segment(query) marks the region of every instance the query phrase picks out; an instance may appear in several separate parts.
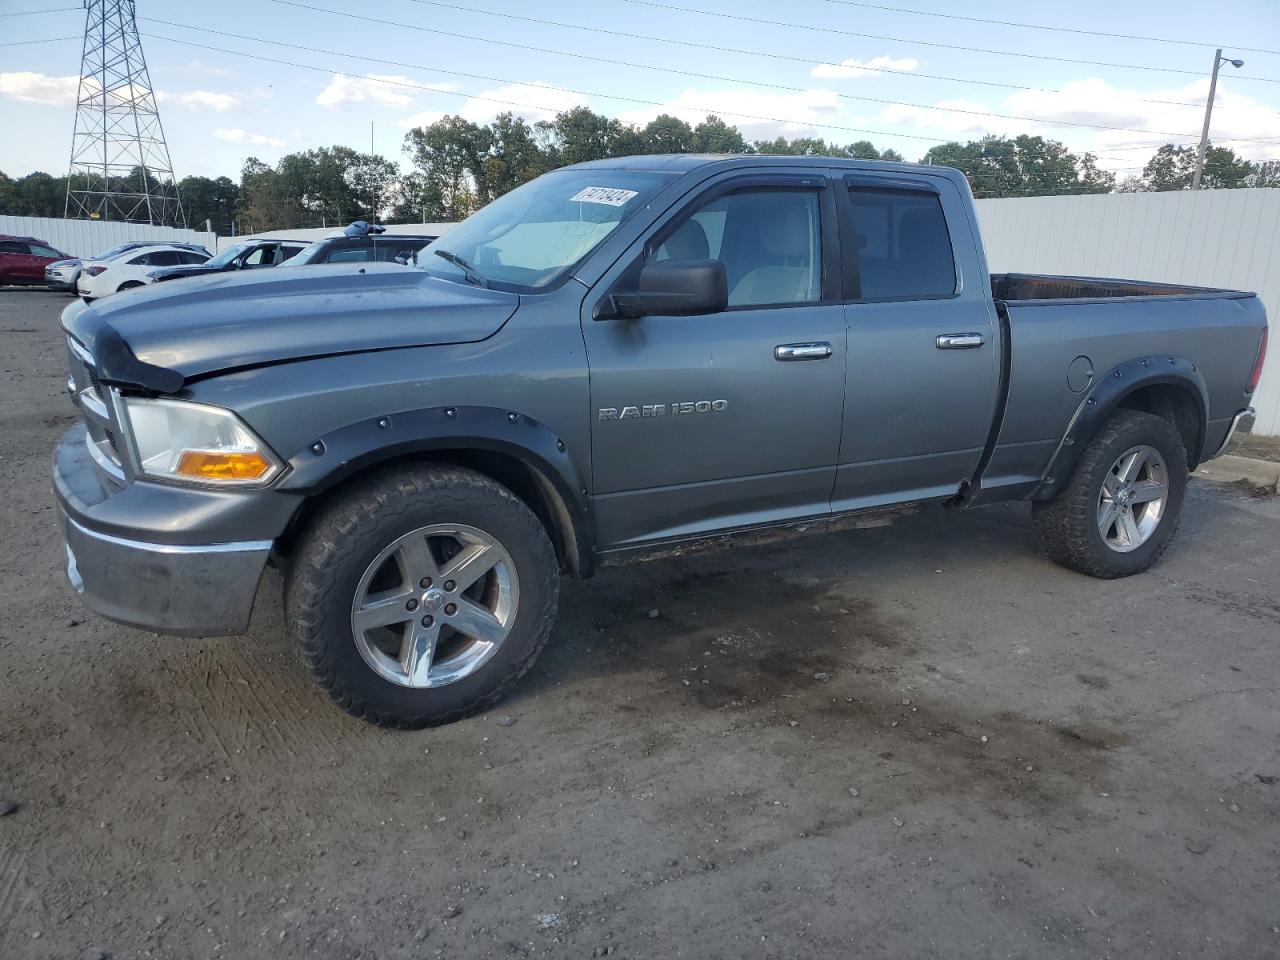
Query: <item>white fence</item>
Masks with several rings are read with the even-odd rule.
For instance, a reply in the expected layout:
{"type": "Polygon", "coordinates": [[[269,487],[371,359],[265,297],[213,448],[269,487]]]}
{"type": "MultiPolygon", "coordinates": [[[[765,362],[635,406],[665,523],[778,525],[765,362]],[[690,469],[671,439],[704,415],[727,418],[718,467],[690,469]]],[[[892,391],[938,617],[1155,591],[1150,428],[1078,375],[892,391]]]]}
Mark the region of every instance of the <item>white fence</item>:
{"type": "Polygon", "coordinates": [[[145,241],[194,243],[203,245],[212,253],[215,248],[216,237],[214,233],[130,223],[70,219],[23,217],[0,215],[0,234],[36,237],[68,255],[88,258],[119,244],[131,241],[145,241]]]}
{"type": "Polygon", "coordinates": [[[978,200],[977,210],[992,272],[1022,272],[1114,277],[1250,290],[1262,297],[1273,330],[1269,363],[1253,402],[1259,413],[1255,432],[1280,435],[1280,335],[1273,329],[1280,325],[1280,188],[1247,189],[978,200]]]}

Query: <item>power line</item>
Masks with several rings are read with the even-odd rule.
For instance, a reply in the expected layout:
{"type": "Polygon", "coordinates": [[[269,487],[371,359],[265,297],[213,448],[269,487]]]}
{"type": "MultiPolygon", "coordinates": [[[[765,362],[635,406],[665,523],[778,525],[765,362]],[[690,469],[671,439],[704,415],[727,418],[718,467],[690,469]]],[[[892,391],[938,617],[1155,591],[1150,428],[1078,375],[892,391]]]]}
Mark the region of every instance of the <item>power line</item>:
{"type": "Polygon", "coordinates": [[[61,37],[31,40],[7,42],[0,43],[0,47],[8,47],[24,45],[30,45],[72,40],[82,40],[82,36],[69,36],[65,37],[61,37]]]}
{"type": "MultiPolygon", "coordinates": [[[[417,4],[461,12],[630,39],[641,40],[744,56],[751,56],[802,64],[808,67],[821,66],[847,69],[849,65],[836,61],[825,61],[768,51],[732,47],[656,35],[636,33],[505,12],[493,11],[437,0],[410,0],[417,4]]],[[[880,66],[874,68],[856,67],[869,73],[940,80],[1029,92],[1061,94],[1059,90],[1011,83],[937,74],[880,66]]],[[[434,31],[444,35],[495,43],[536,51],[554,53],[581,59],[584,55],[438,30],[434,31]]],[[[1137,102],[1200,108],[1203,104],[1150,98],[1132,98],[1137,102]]]]}
{"type": "MultiPolygon", "coordinates": [[[[288,47],[306,52],[336,56],[393,66],[418,69],[416,64],[259,38],[206,28],[141,18],[150,22],[159,22],[195,31],[288,47]]],[[[361,80],[425,91],[431,93],[495,103],[520,110],[537,109],[552,113],[560,113],[560,108],[456,91],[443,90],[433,86],[369,75],[358,75],[361,80]]],[[[545,89],[661,107],[666,105],[658,101],[546,85],[532,84],[522,81],[433,68],[439,72],[489,81],[545,89]]],[[[818,128],[873,135],[879,137],[898,137],[935,144],[955,142],[947,139],[914,134],[822,123],[814,120],[810,125],[818,128]]],[[[241,51],[209,46],[210,50],[322,73],[345,73],[332,68],[294,62],[241,51]]],[[[795,123],[794,119],[788,119],[689,105],[687,109],[710,114],[777,123],[795,123]]],[[[155,39],[196,47],[201,44],[151,33],[155,39]]]]}
{"type": "Polygon", "coordinates": [[[1083,29],[1052,25],[1038,24],[911,9],[854,0],[823,0],[828,3],[919,16],[933,17],[992,25],[1119,39],[1213,48],[1217,47],[1228,48],[1235,51],[1271,54],[1280,54],[1280,51],[1223,43],[1215,43],[1083,29]]]}
{"type": "MultiPolygon", "coordinates": [[[[420,68],[417,64],[303,45],[265,39],[236,33],[153,18],[140,18],[146,21],[198,32],[288,47],[310,53],[320,53],[328,55],[346,57],[384,65],[415,69],[420,68]]],[[[968,114],[981,117],[1037,123],[1052,126],[1060,125],[1085,127],[1096,129],[1110,129],[1161,136],[1189,137],[1193,134],[1177,134],[1155,130],[1146,130],[1077,123],[1070,121],[1058,121],[964,110],[959,108],[947,108],[867,97],[850,97],[879,103],[906,106],[916,109],[935,110],[968,114]]],[[[431,28],[359,16],[312,6],[287,0],[275,0],[275,2],[315,12],[324,12],[403,29],[410,29],[453,36],[459,36],[431,28]]],[[[665,106],[660,102],[577,89],[541,84],[545,89],[571,93],[579,95],[621,100],[655,106],[665,106]]],[[[833,129],[846,129],[858,132],[871,133],[881,136],[900,136],[910,139],[917,139],[935,143],[946,143],[950,140],[886,131],[873,131],[860,128],[846,128],[830,124],[822,124],[816,122],[812,125],[833,129]]],[[[445,69],[440,67],[432,67],[436,72],[497,83],[531,85],[519,80],[445,69]]],[[[647,65],[605,59],[575,54],[565,53],[576,58],[646,68],[652,68],[647,65]]],[[[723,110],[719,111],[708,108],[690,107],[690,109],[701,110],[708,113],[722,113],[733,116],[752,116],[741,114],[733,114],[723,110]]],[[[480,37],[468,38],[505,45],[522,46],[503,41],[480,37]]],[[[789,87],[782,85],[764,84],[780,89],[803,92],[803,88],[789,87]]],[[[793,122],[777,118],[764,118],[779,123],[793,122]]],[[[719,78],[750,84],[754,81],[736,80],[730,78],[719,78]]],[[[374,82],[389,82],[372,76],[374,82]]],[[[1160,145],[1154,145],[1143,149],[1156,149],[1160,145]]],[[[451,92],[432,89],[432,92],[451,92]]],[[[556,112],[553,108],[539,108],[556,112]]],[[[1098,155],[1102,159],[1109,159],[1104,155],[1098,155]]],[[[230,51],[233,55],[238,52],[230,51]]]]}
{"type": "MultiPolygon", "coordinates": [[[[278,4],[401,29],[408,29],[481,41],[536,50],[614,65],[672,73],[801,93],[808,92],[806,88],[689,71],[673,68],[540,48],[471,35],[463,35],[428,27],[387,20],[315,6],[290,0],[273,0],[278,4]]],[[[1151,134],[1175,137],[1194,137],[1193,133],[1143,129],[1065,120],[1055,120],[952,107],[943,107],[912,102],[840,93],[845,99],[895,106],[1047,125],[1151,134]]],[[[164,20],[143,18],[155,23],[216,33],[241,39],[258,39],[164,20]]],[[[494,82],[513,83],[510,79],[473,74],[433,67],[437,72],[494,82]]],[[[549,88],[582,94],[587,92],[548,85],[549,88]]],[[[310,51],[334,54],[334,51],[310,51]]]]}
{"type": "MultiPolygon", "coordinates": [[[[687,7],[650,0],[624,0],[630,3],[653,8],[771,26],[903,43],[991,55],[1122,69],[1181,74],[1201,77],[1202,71],[1146,65],[1088,60],[976,47],[838,29],[823,25],[803,24],[693,7],[687,7]]],[[[1238,81],[1247,80],[1259,82],[1280,83],[1280,78],[1247,76],[1234,78],[1238,81]]]]}
{"type": "Polygon", "coordinates": [[[10,17],[45,14],[52,13],[73,11],[82,12],[82,7],[67,7],[63,8],[56,8],[41,10],[21,11],[0,13],[0,17],[10,17]]]}

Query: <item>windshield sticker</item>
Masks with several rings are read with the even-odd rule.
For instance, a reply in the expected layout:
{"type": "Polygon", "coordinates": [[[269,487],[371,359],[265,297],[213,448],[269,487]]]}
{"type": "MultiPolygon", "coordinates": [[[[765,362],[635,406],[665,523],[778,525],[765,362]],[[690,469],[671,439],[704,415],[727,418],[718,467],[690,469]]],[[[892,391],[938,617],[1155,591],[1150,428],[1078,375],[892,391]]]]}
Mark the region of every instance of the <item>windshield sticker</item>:
{"type": "Polygon", "coordinates": [[[597,187],[587,187],[569,199],[573,201],[603,204],[615,207],[623,206],[637,195],[637,191],[619,188],[597,187]]]}

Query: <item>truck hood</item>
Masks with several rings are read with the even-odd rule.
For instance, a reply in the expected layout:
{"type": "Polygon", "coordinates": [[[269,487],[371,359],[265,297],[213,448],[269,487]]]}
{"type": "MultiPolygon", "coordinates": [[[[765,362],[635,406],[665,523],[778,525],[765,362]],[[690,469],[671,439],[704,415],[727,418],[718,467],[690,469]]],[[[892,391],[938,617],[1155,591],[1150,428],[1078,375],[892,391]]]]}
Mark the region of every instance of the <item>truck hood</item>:
{"type": "Polygon", "coordinates": [[[149,386],[135,375],[138,369],[172,371],[170,377],[152,377],[150,382],[170,384],[229,369],[368,350],[480,341],[498,331],[519,305],[518,295],[450,282],[401,265],[368,263],[241,271],[156,284],[87,304],[76,300],[62,315],[62,327],[94,356],[102,380],[149,386]]]}

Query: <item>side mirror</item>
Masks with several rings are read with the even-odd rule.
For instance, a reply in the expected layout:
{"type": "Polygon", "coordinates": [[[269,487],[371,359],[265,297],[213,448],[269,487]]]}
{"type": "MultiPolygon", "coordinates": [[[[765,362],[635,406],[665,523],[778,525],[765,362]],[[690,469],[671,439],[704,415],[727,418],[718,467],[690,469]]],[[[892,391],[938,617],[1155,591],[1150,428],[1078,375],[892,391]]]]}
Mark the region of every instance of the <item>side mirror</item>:
{"type": "Polygon", "coordinates": [[[626,318],[631,319],[652,315],[684,316],[717,313],[726,309],[728,296],[725,266],[720,260],[676,260],[646,263],[641,269],[636,290],[614,293],[597,313],[596,319],[626,318]]]}

